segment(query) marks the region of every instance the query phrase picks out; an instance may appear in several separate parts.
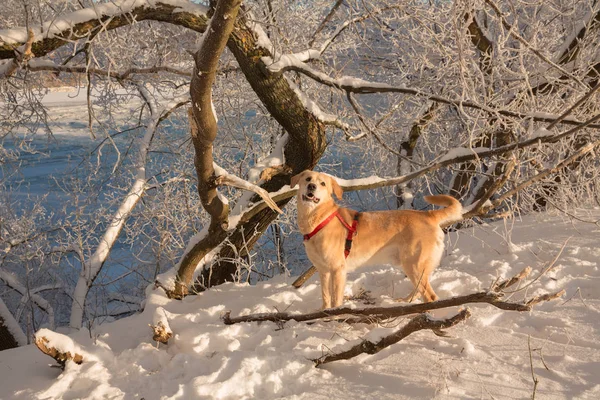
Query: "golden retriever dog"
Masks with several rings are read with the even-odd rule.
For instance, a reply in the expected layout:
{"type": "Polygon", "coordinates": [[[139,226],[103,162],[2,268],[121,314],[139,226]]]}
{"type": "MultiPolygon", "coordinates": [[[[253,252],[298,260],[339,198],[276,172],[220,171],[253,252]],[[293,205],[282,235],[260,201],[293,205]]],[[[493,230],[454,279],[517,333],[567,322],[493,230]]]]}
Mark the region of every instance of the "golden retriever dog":
{"type": "Polygon", "coordinates": [[[343,191],[334,178],[326,174],[307,170],[291,178],[291,187],[299,186],[297,195],[298,223],[300,231],[304,236],[304,244],[307,255],[319,273],[322,292],[322,308],[339,307],[343,302],[347,271],[351,271],[362,266],[373,266],[387,264],[402,268],[415,287],[411,296],[399,300],[411,299],[419,294],[428,302],[438,298],[430,284],[430,274],[439,265],[444,249],[444,235],[440,225],[461,219],[462,207],[459,201],[448,195],[426,196],[425,200],[429,203],[447,207],[442,209],[429,211],[402,210],[367,212],[359,212],[336,205],[333,196],[342,199],[343,191]]]}

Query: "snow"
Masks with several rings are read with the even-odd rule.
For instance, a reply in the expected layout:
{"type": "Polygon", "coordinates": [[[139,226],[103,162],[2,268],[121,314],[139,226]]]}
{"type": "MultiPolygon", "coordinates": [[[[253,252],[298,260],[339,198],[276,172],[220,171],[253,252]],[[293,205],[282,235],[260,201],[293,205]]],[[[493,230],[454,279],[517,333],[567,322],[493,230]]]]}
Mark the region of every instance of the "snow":
{"type": "Polygon", "coordinates": [[[68,336],[60,334],[46,328],[42,328],[36,332],[36,340],[43,337],[45,344],[48,348],[53,348],[57,349],[61,353],[69,353],[73,356],[77,354],[90,357],[90,355],[86,354],[84,350],[71,338],[68,336]]]}
{"type": "Polygon", "coordinates": [[[260,24],[253,18],[251,14],[249,19],[248,17],[247,27],[252,30],[253,30],[256,36],[256,43],[257,47],[262,48],[271,53],[275,53],[275,49],[273,44],[264,30],[260,24]]]}
{"type": "MultiPolygon", "coordinates": [[[[260,398],[327,399],[366,398],[378,399],[485,398],[531,398],[533,386],[528,346],[530,340],[534,372],[539,382],[535,396],[541,399],[597,399],[600,395],[600,317],[599,227],[594,224],[565,220],[560,215],[535,214],[516,221],[511,233],[502,222],[458,231],[447,236],[447,254],[431,281],[441,299],[486,289],[497,278],[508,278],[530,264],[536,276],[555,257],[567,238],[571,237],[553,269],[527,289],[528,296],[564,288],[568,292],[562,299],[536,306],[531,313],[507,312],[485,305],[470,305],[473,317],[449,331],[451,337],[437,337],[430,332],[420,331],[377,354],[361,356],[315,368],[310,359],[348,347],[365,338],[376,339],[400,327],[406,320],[398,320],[377,326],[320,321],[310,325],[291,321],[281,325],[267,322],[224,325],[220,316],[229,309],[232,316],[260,312],[308,312],[320,306],[320,288],[315,276],[297,291],[290,286],[294,278],[282,276],[253,286],[229,283],[180,301],[166,299],[161,290],[149,288],[145,310],[140,314],[71,335],[71,341],[45,331],[58,346],[80,350],[85,359],[80,366],[68,361],[65,371],[47,366],[53,361],[31,345],[0,352],[0,399],[83,399],[177,399],[200,398],[240,399],[260,398]],[[150,323],[165,319],[174,334],[167,345],[152,343],[150,323]]],[[[346,288],[347,296],[369,289],[376,305],[394,305],[393,298],[408,294],[411,285],[400,271],[383,266],[350,272],[346,288]]],[[[581,219],[598,220],[600,208],[579,213],[581,219]]],[[[350,306],[365,306],[358,300],[347,300],[350,306]]],[[[524,295],[516,292],[510,299],[518,302],[524,295]]],[[[442,317],[447,310],[439,310],[433,316],[442,317]]]]}
{"type": "Polygon", "coordinates": [[[389,179],[379,177],[374,175],[365,178],[345,179],[336,177],[336,180],[342,188],[360,186],[373,185],[382,182],[384,182],[389,179]]]}
{"type": "Polygon", "coordinates": [[[545,128],[540,128],[533,132],[531,136],[531,139],[535,138],[539,138],[544,137],[551,136],[554,134],[545,128]]]}
{"type": "Polygon", "coordinates": [[[261,59],[263,63],[267,66],[270,71],[275,72],[279,72],[287,69],[288,67],[293,66],[301,65],[302,63],[312,59],[316,59],[320,58],[320,52],[315,49],[309,49],[298,53],[277,55],[278,59],[275,63],[271,57],[262,57],[261,59]]]}
{"type": "Polygon", "coordinates": [[[260,160],[252,167],[248,173],[248,181],[255,184],[259,184],[261,174],[266,168],[273,167],[281,166],[285,164],[285,145],[287,144],[289,137],[288,133],[286,132],[278,139],[271,153],[266,157],[260,160]]]}
{"type": "Polygon", "coordinates": [[[440,158],[437,162],[442,162],[446,161],[465,156],[469,156],[475,153],[491,150],[489,148],[485,147],[468,148],[462,147],[456,147],[458,148],[453,148],[448,151],[444,156],[440,158]]]}
{"type": "Polygon", "coordinates": [[[338,122],[337,118],[335,115],[323,112],[318,104],[307,96],[291,79],[286,76],[285,78],[290,86],[295,92],[302,103],[306,110],[312,114],[318,119],[324,123],[334,123],[338,122]]]}

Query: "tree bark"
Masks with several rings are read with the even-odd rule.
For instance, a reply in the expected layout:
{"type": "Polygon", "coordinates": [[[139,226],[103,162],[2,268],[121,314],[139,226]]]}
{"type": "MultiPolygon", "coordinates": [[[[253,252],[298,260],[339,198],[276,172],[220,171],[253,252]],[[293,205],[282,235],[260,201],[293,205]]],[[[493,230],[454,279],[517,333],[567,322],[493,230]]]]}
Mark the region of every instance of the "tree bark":
{"type": "MultiPolygon", "coordinates": [[[[210,216],[210,224],[207,237],[222,237],[226,232],[228,225],[229,206],[222,201],[218,193],[215,172],[213,165],[213,143],[217,135],[217,123],[212,102],[212,88],[215,78],[218,62],[230,36],[241,4],[241,0],[220,0],[216,5],[208,27],[202,38],[202,43],[199,49],[194,55],[195,66],[190,85],[190,93],[192,101],[192,106],[189,113],[191,136],[195,151],[194,163],[198,180],[198,192],[203,206],[210,216]]],[[[175,296],[180,297],[184,296],[191,281],[197,264],[185,261],[191,261],[187,254],[178,271],[175,289],[175,296]]]]}

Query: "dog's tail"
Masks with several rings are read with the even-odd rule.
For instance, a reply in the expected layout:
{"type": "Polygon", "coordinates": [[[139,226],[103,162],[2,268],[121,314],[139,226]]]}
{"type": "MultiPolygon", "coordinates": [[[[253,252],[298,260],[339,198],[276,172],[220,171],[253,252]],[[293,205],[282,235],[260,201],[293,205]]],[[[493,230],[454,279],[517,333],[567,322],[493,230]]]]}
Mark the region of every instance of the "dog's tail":
{"type": "Polygon", "coordinates": [[[436,195],[432,196],[425,196],[424,198],[428,203],[441,206],[445,206],[445,208],[437,210],[429,211],[430,215],[434,216],[440,226],[449,224],[461,220],[463,211],[461,203],[456,199],[448,195],[436,195]]]}

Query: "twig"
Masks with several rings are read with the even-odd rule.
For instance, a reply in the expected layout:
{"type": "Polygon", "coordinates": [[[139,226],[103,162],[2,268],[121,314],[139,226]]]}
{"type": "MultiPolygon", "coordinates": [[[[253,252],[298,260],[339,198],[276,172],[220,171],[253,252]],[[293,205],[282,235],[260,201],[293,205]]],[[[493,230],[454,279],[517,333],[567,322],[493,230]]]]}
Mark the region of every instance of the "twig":
{"type": "Polygon", "coordinates": [[[497,291],[501,291],[528,277],[533,269],[529,265],[519,273],[510,279],[505,280],[499,283],[492,284],[492,290],[497,291]]]}
{"type": "Polygon", "coordinates": [[[532,298],[526,302],[526,305],[531,306],[532,306],[541,302],[549,301],[555,299],[562,297],[562,296],[567,292],[563,289],[559,291],[554,293],[548,293],[541,295],[536,296],[532,298]]]}
{"type": "Polygon", "coordinates": [[[503,13],[495,3],[491,0],[485,0],[486,3],[495,11],[499,18],[502,24],[509,33],[511,35],[526,47],[533,53],[545,62],[573,80],[583,87],[587,88],[587,86],[580,80],[572,74],[565,70],[542,54],[539,50],[535,48],[526,40],[520,35],[516,31],[506,20],[503,13]]]}
{"type": "Polygon", "coordinates": [[[555,127],[559,123],[572,113],[573,110],[578,107],[590,98],[595,91],[600,87],[600,83],[598,83],[591,89],[574,104],[562,114],[554,121],[547,126],[545,130],[549,130],[555,127]]]}
{"type": "Polygon", "coordinates": [[[528,348],[529,352],[530,364],[531,373],[534,385],[532,395],[532,400],[535,400],[535,398],[537,387],[539,381],[535,375],[533,365],[532,353],[531,346],[531,337],[532,336],[528,335],[528,348]]]}
{"type": "Polygon", "coordinates": [[[504,291],[503,293],[510,294],[518,292],[523,290],[530,286],[535,282],[538,280],[545,274],[553,267],[565,248],[570,239],[569,237],[563,244],[561,248],[557,254],[547,267],[534,279],[524,286],[520,288],[513,291],[508,292],[504,291]]]}

